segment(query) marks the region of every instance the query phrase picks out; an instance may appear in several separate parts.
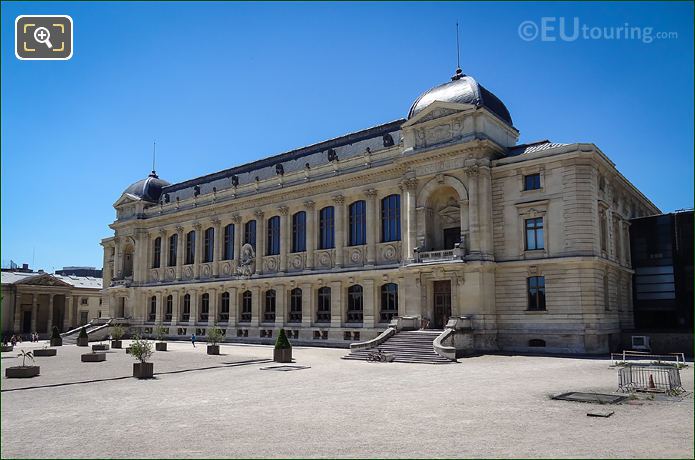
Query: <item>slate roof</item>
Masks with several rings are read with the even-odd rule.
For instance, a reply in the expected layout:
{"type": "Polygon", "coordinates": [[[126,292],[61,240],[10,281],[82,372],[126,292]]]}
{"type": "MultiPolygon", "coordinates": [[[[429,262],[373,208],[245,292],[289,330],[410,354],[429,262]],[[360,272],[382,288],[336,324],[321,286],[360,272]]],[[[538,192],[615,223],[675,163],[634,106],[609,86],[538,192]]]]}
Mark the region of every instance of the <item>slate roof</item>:
{"type": "Polygon", "coordinates": [[[508,149],[507,156],[516,156],[533,153],[558,147],[564,146],[569,144],[559,143],[553,143],[546,139],[546,140],[539,141],[531,143],[517,145],[508,149]]]}
{"type": "Polygon", "coordinates": [[[30,273],[22,272],[7,272],[3,271],[0,275],[0,281],[2,285],[15,284],[21,281],[29,279],[33,277],[48,275],[54,278],[69,284],[76,288],[95,289],[102,289],[102,278],[66,275],[60,275],[34,272],[30,273]]]}

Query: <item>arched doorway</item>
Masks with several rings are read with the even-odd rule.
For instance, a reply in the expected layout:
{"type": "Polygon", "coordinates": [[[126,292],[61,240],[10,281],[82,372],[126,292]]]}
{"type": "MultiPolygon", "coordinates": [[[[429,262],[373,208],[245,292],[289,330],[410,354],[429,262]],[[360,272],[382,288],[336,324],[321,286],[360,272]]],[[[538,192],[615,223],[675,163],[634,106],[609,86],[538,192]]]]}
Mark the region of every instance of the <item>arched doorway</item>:
{"type": "Polygon", "coordinates": [[[426,200],[424,226],[423,250],[427,251],[448,250],[453,249],[455,244],[460,243],[468,232],[467,208],[462,209],[462,200],[457,191],[450,185],[442,184],[431,191],[426,200]]]}

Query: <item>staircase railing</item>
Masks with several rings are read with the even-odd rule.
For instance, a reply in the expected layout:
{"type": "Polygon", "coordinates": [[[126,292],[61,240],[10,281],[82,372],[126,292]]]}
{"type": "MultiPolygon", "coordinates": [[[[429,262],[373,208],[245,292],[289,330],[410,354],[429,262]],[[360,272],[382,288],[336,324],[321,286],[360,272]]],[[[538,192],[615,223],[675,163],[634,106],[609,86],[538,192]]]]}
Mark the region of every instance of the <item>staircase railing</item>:
{"type": "Polygon", "coordinates": [[[437,336],[433,342],[433,347],[435,352],[441,356],[450,360],[455,361],[456,359],[456,348],[452,346],[444,345],[444,341],[448,340],[451,337],[456,333],[455,329],[451,329],[447,328],[441,334],[437,336]]]}
{"type": "Polygon", "coordinates": [[[396,334],[396,328],[390,326],[378,336],[373,339],[367,341],[355,343],[350,344],[350,350],[355,350],[373,348],[379,346],[391,337],[396,334]]]}

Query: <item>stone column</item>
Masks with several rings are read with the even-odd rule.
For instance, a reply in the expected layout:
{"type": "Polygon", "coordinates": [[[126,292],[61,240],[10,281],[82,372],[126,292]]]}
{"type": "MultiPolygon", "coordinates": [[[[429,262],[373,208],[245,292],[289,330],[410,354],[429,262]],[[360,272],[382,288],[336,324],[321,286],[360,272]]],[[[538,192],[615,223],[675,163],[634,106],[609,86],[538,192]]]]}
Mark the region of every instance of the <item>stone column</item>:
{"type": "Polygon", "coordinates": [[[172,314],[171,325],[175,326],[179,323],[180,317],[180,295],[178,290],[171,291],[172,299],[172,314]]]}
{"type": "Polygon", "coordinates": [[[291,250],[290,245],[290,234],[291,232],[289,222],[289,208],[286,206],[280,206],[278,210],[281,216],[280,243],[280,272],[283,273],[287,272],[287,264],[288,254],[291,250]]]}
{"type": "Polygon", "coordinates": [[[479,233],[480,249],[484,258],[489,259],[494,258],[493,249],[492,215],[491,204],[492,195],[491,188],[491,178],[489,166],[481,166],[479,169],[478,188],[477,192],[479,211],[478,219],[479,221],[479,233]]]}
{"type": "Polygon", "coordinates": [[[261,302],[261,291],[260,287],[251,287],[250,290],[252,294],[252,316],[250,324],[251,327],[256,327],[259,325],[261,314],[260,310],[261,302]]]}
{"type": "Polygon", "coordinates": [[[194,258],[193,277],[197,279],[200,275],[200,265],[202,261],[202,245],[203,241],[202,226],[200,223],[196,222],[193,226],[195,233],[194,258]]]}
{"type": "Polygon", "coordinates": [[[414,249],[417,245],[416,239],[417,237],[417,224],[416,203],[417,179],[413,178],[407,178],[402,183],[405,194],[404,206],[405,210],[405,227],[403,233],[404,244],[402,246],[403,250],[402,259],[405,263],[414,263],[414,249]]]}
{"type": "Polygon", "coordinates": [[[343,304],[343,300],[342,283],[339,281],[335,281],[330,283],[331,291],[331,317],[330,328],[339,328],[342,326],[343,316],[343,310],[342,306],[343,304]]]}
{"type": "Polygon", "coordinates": [[[263,270],[263,258],[265,254],[266,230],[267,225],[264,217],[265,213],[261,210],[256,210],[255,213],[257,225],[256,226],[256,262],[255,273],[258,275],[262,274],[263,270]]]}
{"type": "Polygon", "coordinates": [[[155,319],[155,323],[158,324],[163,321],[163,303],[164,297],[162,292],[158,290],[155,294],[156,302],[155,319]]]}
{"type": "Polygon", "coordinates": [[[276,312],[275,327],[279,328],[283,326],[287,320],[287,292],[284,284],[279,284],[275,285],[276,297],[276,312]]]}
{"type": "Polygon", "coordinates": [[[219,319],[218,316],[218,293],[216,288],[210,288],[208,294],[209,292],[209,309],[208,324],[212,325],[217,323],[219,319]]]}
{"type": "Polygon", "coordinates": [[[238,311],[238,307],[239,301],[238,296],[238,292],[237,288],[233,287],[226,290],[229,294],[230,303],[229,308],[229,319],[228,324],[231,328],[237,325],[239,312],[238,311]]]}
{"type": "Polygon", "coordinates": [[[199,301],[199,295],[198,290],[194,289],[189,292],[190,296],[190,314],[189,325],[195,325],[198,320],[198,313],[199,309],[198,305],[199,301]]]}
{"type": "Polygon", "coordinates": [[[48,311],[47,328],[46,332],[50,333],[52,332],[53,322],[53,317],[54,311],[53,313],[54,301],[54,294],[50,294],[49,296],[48,311]]]}
{"type": "Polygon", "coordinates": [[[151,266],[151,254],[150,233],[142,229],[135,230],[135,249],[132,256],[133,258],[133,281],[138,283],[147,282],[148,280],[148,271],[151,266]]]}
{"type": "Polygon", "coordinates": [[[335,268],[341,268],[343,265],[343,255],[346,238],[345,207],[345,197],[341,195],[333,196],[335,213],[334,214],[334,232],[335,236],[334,240],[335,244],[335,268]]]}
{"type": "Polygon", "coordinates": [[[160,244],[160,259],[159,263],[160,271],[159,281],[164,282],[166,278],[166,268],[168,265],[168,253],[169,249],[168,240],[168,233],[166,229],[163,228],[159,230],[160,244]]]}
{"type": "Polygon", "coordinates": [[[37,320],[38,312],[38,294],[33,294],[32,297],[32,306],[31,327],[31,331],[29,332],[33,332],[36,331],[37,320]]]}
{"type": "Polygon", "coordinates": [[[481,250],[480,245],[480,234],[478,200],[478,176],[479,172],[477,164],[463,168],[468,177],[469,201],[469,221],[470,243],[470,251],[472,255],[479,255],[481,250]]]}
{"type": "Polygon", "coordinates": [[[182,277],[182,268],[184,260],[185,244],[185,238],[184,229],[181,225],[176,227],[177,237],[177,244],[176,275],[176,279],[181,281],[182,277]]]}
{"type": "Polygon", "coordinates": [[[468,251],[470,242],[469,219],[468,215],[469,211],[469,200],[467,198],[459,200],[461,229],[460,232],[460,246],[463,250],[464,256],[468,251]]]}
{"type": "Polygon", "coordinates": [[[375,324],[375,314],[376,310],[375,297],[375,284],[373,279],[365,279],[361,282],[363,289],[363,326],[366,328],[373,328],[375,324]]]}
{"type": "Polygon", "coordinates": [[[234,225],[234,264],[235,270],[239,268],[239,262],[241,255],[241,234],[244,232],[243,225],[241,225],[241,216],[237,214],[232,216],[232,222],[234,225]]]}
{"type": "Polygon", "coordinates": [[[365,192],[366,196],[366,239],[367,243],[366,266],[374,266],[376,262],[376,245],[379,233],[379,228],[378,207],[376,197],[378,192],[374,189],[370,189],[365,192]]]}
{"type": "MultiPolygon", "coordinates": [[[[72,297],[66,293],[64,301],[64,323],[63,328],[65,331],[69,330],[72,325],[73,325],[72,302],[71,303],[72,297]]],[[[112,307],[111,299],[109,297],[109,317],[115,317],[111,312],[113,308],[112,307]]]]}
{"type": "Polygon", "coordinates": [[[222,231],[221,230],[221,221],[217,218],[213,218],[212,223],[214,228],[213,249],[213,254],[212,273],[213,277],[219,277],[219,268],[222,252],[222,248],[224,240],[222,231]]]}
{"type": "Polygon", "coordinates": [[[402,277],[395,280],[398,286],[397,293],[398,291],[398,305],[397,316],[405,316],[406,312],[406,290],[405,279],[402,277]]]}
{"type": "Polygon", "coordinates": [[[112,275],[114,279],[122,279],[122,274],[121,255],[120,238],[118,237],[114,237],[114,271],[112,275]]]}
{"type": "Polygon", "coordinates": [[[303,203],[306,209],[306,264],[305,268],[309,270],[313,269],[314,265],[314,252],[316,248],[316,238],[315,213],[315,203],[310,200],[303,203]]]}
{"type": "Polygon", "coordinates": [[[299,285],[302,291],[302,320],[301,325],[304,329],[310,327],[313,322],[315,317],[314,298],[311,282],[299,285]]]}

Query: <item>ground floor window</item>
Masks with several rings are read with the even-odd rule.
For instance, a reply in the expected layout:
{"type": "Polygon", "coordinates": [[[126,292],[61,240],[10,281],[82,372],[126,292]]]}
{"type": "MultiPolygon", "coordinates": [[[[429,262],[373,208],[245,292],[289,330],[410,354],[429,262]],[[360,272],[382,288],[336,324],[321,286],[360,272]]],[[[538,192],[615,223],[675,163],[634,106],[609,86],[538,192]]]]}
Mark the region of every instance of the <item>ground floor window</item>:
{"type": "Polygon", "coordinates": [[[381,288],[381,299],[380,322],[389,322],[392,318],[398,314],[398,286],[394,283],[386,283],[381,288]]]}
{"type": "Polygon", "coordinates": [[[209,304],[210,306],[209,298],[209,294],[206,293],[202,295],[201,302],[200,321],[203,322],[207,322],[209,317],[209,304]]]}
{"type": "Polygon", "coordinates": [[[299,287],[291,290],[290,297],[290,305],[289,322],[302,322],[302,291],[299,287]]]}
{"type": "Polygon", "coordinates": [[[221,295],[221,300],[220,319],[219,317],[220,322],[228,322],[229,318],[230,297],[229,293],[226,292],[221,295]]]}
{"type": "Polygon", "coordinates": [[[362,323],[363,319],[363,288],[359,285],[355,285],[348,288],[348,294],[347,298],[348,302],[347,315],[346,321],[349,323],[362,323]]]}
{"type": "Polygon", "coordinates": [[[152,296],[150,300],[150,308],[148,316],[148,320],[151,322],[155,321],[156,317],[157,301],[156,296],[152,296]]]}
{"type": "Polygon", "coordinates": [[[249,291],[245,291],[242,295],[242,305],[240,317],[240,322],[250,322],[252,317],[252,293],[249,291]]]}
{"type": "Polygon", "coordinates": [[[323,287],[318,290],[317,320],[315,321],[320,322],[331,322],[331,289],[327,287],[323,287]]]}
{"type": "Polygon", "coordinates": [[[181,321],[184,322],[188,322],[190,319],[190,303],[191,299],[190,298],[190,294],[185,294],[184,297],[183,301],[183,305],[181,317],[181,321]]]}
{"type": "Polygon", "coordinates": [[[545,284],[543,276],[533,276],[527,278],[528,294],[528,310],[539,311],[546,310],[545,291],[545,284]]]}
{"type": "Polygon", "coordinates": [[[274,322],[276,314],[276,292],[273,290],[268,290],[265,294],[264,317],[264,322],[274,322]]]}
{"type": "Polygon", "coordinates": [[[168,295],[166,301],[166,305],[165,316],[164,321],[168,322],[172,321],[173,309],[173,297],[172,295],[168,295]]]}

